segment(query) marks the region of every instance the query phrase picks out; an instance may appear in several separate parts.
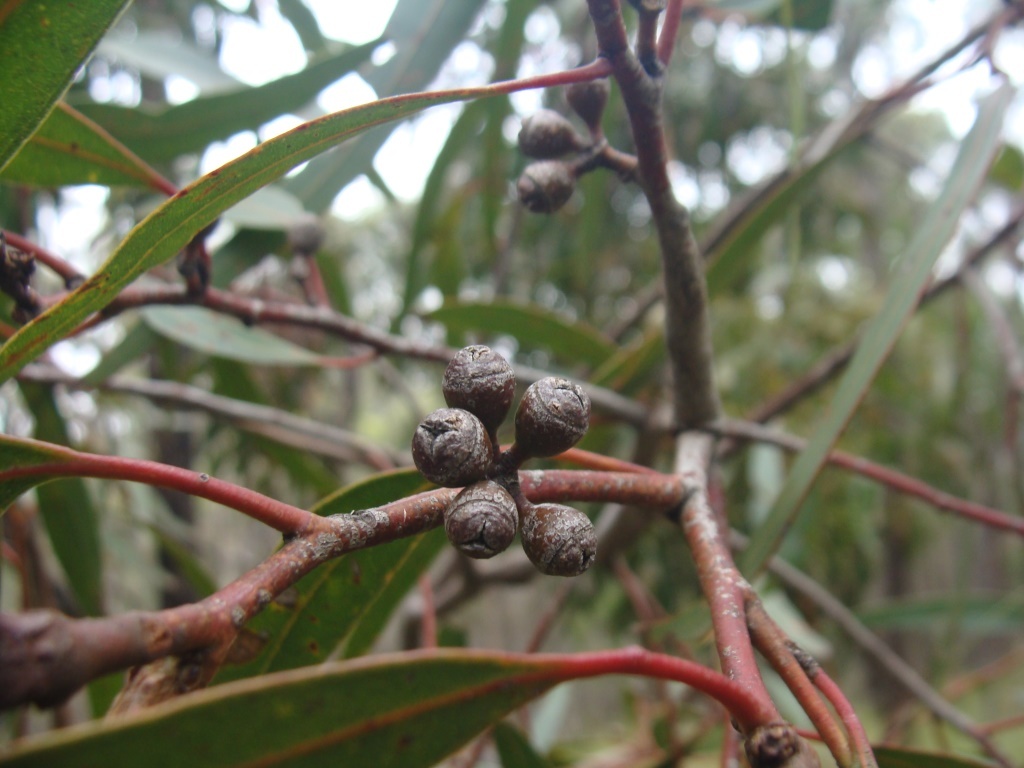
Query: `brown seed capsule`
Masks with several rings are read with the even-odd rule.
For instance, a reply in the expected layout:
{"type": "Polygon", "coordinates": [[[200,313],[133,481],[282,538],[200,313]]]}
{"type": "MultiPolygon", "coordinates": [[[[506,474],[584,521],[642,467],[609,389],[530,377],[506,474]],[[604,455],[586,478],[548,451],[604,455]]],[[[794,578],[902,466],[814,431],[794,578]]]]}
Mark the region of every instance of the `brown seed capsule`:
{"type": "Polygon", "coordinates": [[[572,123],[559,113],[548,109],[541,109],[523,120],[521,129],[518,136],[518,143],[521,152],[528,157],[539,159],[554,159],[572,152],[577,152],[587,148],[589,142],[577,132],[572,123]]]}
{"type": "Polygon", "coordinates": [[[479,419],[467,411],[455,408],[444,408],[433,412],[424,419],[415,431],[412,441],[412,452],[415,465],[428,480],[444,487],[458,487],[467,485],[483,478],[492,463],[492,447],[486,429],[479,419]]]}
{"type": "Polygon", "coordinates": [[[575,576],[587,570],[596,557],[597,539],[593,525],[585,514],[574,508],[558,504],[541,504],[524,509],[521,534],[523,548],[528,557],[540,571],[548,575],[575,576]]]}
{"type": "Polygon", "coordinates": [[[517,191],[520,202],[530,211],[536,213],[551,213],[561,208],[572,195],[576,184],[575,176],[570,167],[564,162],[555,160],[543,160],[531,164],[526,167],[517,182],[517,191]]]}
{"type": "Polygon", "coordinates": [[[514,395],[515,379],[513,369],[503,357],[484,345],[473,345],[461,349],[450,361],[444,373],[442,389],[446,403],[453,408],[462,408],[477,416],[489,431],[497,429],[509,412],[514,395]]]}
{"type": "Polygon", "coordinates": [[[518,407],[515,418],[515,438],[518,448],[526,455],[536,457],[547,457],[556,455],[570,448],[578,442],[586,432],[589,425],[590,399],[580,386],[564,378],[546,377],[531,385],[526,391],[518,407]]]}
{"type": "Polygon", "coordinates": [[[566,97],[569,104],[576,113],[581,118],[591,131],[595,132],[599,129],[601,118],[609,96],[610,86],[607,78],[571,84],[566,90],[566,97]]]}
{"type": "Polygon", "coordinates": [[[479,559],[489,558],[507,549],[514,539],[517,527],[518,515],[513,497],[503,486],[494,481],[484,480],[465,488],[451,501],[444,513],[445,531],[452,544],[469,557],[479,559]]]}

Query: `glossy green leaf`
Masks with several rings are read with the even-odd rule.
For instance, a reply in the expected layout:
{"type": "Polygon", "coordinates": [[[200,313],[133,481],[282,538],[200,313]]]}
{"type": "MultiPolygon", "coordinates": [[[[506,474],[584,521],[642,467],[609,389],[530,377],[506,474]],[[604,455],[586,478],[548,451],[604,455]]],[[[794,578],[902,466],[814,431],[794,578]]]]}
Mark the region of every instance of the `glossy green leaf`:
{"type": "Polygon", "coordinates": [[[900,747],[882,746],[874,746],[873,749],[879,768],[996,768],[996,764],[992,762],[970,757],[946,753],[928,752],[900,747]]]}
{"type": "Polygon", "coordinates": [[[249,152],[204,176],[161,205],[137,226],[97,272],[72,293],[24,326],[0,348],[0,381],[8,379],[22,367],[74,329],[81,320],[108,304],[123,287],[147,270],[172,258],[198,232],[230,207],[262,187],[283,176],[288,170],[368,128],[408,116],[430,106],[491,95],[487,88],[471,88],[442,92],[395,97],[332,114],[304,124],[255,148],[249,152]]]}
{"type": "Polygon", "coordinates": [[[58,446],[39,441],[0,434],[0,511],[4,511],[23,493],[53,478],[35,475],[28,477],[19,476],[18,469],[24,467],[35,467],[66,462],[71,459],[70,453],[58,446]]]}
{"type": "MultiPolygon", "coordinates": [[[[37,489],[39,511],[55,554],[67,578],[67,582],[83,611],[91,616],[103,614],[103,591],[102,560],[98,516],[85,482],[80,478],[63,478],[57,481],[40,485],[37,489]]],[[[52,386],[28,382],[20,382],[19,387],[35,421],[35,439],[66,446],[70,440],[64,420],[57,407],[52,386]]]]}
{"type": "Polygon", "coordinates": [[[416,216],[413,223],[410,248],[406,258],[406,279],[403,302],[403,315],[407,312],[425,286],[429,265],[427,261],[426,251],[435,230],[439,210],[444,199],[444,185],[447,173],[453,162],[463,153],[480,130],[486,114],[485,103],[479,102],[468,106],[453,126],[424,184],[424,190],[417,207],[416,216]]]}
{"type": "Polygon", "coordinates": [[[285,672],[205,690],[131,716],[64,729],[46,737],[22,742],[4,757],[7,767],[44,766],[55,768],[101,765],[111,768],[145,765],[150,768],[254,766],[301,765],[305,768],[370,765],[376,768],[425,768],[432,766],[490,725],[571,675],[557,660],[492,652],[439,651],[429,654],[410,654],[368,658],[285,672]]]}
{"type": "Polygon", "coordinates": [[[96,184],[108,186],[141,186],[165,192],[169,185],[159,174],[99,126],[65,103],[60,102],[0,175],[0,180],[39,186],[56,186],[82,184],[96,184]]]}
{"type": "Polygon", "coordinates": [[[7,0],[0,4],[0,49],[2,56],[0,67],[0,164],[1,171],[44,120],[67,89],[79,67],[94,48],[100,38],[128,4],[128,0],[91,0],[87,2],[44,3],[27,0],[7,0]]]}
{"type": "Polygon", "coordinates": [[[551,764],[536,752],[523,732],[508,723],[503,722],[497,724],[493,731],[494,742],[500,759],[502,768],[550,768],[551,764]]]}
{"type": "MultiPolygon", "coordinates": [[[[368,650],[398,604],[445,543],[444,532],[439,530],[349,554],[324,564],[298,582],[285,605],[275,602],[247,626],[268,640],[260,655],[247,664],[224,668],[218,676],[220,682],[323,662],[333,653],[348,657],[360,655],[368,650]]],[[[401,470],[377,475],[343,489],[325,499],[312,509],[319,514],[343,514],[376,506],[431,488],[416,470],[401,470]]]]}
{"type": "MultiPolygon", "coordinates": [[[[81,111],[103,126],[136,152],[153,162],[166,162],[181,154],[201,151],[213,141],[224,139],[240,131],[253,130],[280,115],[297,111],[314,99],[318,93],[366,61],[378,43],[371,42],[313,62],[300,72],[280,78],[258,87],[247,88],[235,83],[232,91],[201,97],[157,112],[108,104],[81,105],[81,111]]],[[[189,59],[180,57],[175,60],[182,65],[189,59]]]]}
{"type": "Polygon", "coordinates": [[[862,340],[852,358],[825,413],[804,450],[796,461],[779,495],[763,523],[754,533],[740,563],[746,574],[756,574],[774,552],[797,514],[835,443],[846,427],[916,308],[919,296],[931,278],[933,266],[954,233],[961,214],[972,199],[984,179],[998,146],[1003,116],[1015,91],[1008,85],[1000,88],[981,102],[974,127],[962,143],[958,156],[941,193],[931,206],[895,269],[883,307],[866,325],[861,336],[862,340]]]}
{"type": "MultiPolygon", "coordinates": [[[[484,0],[399,0],[385,30],[383,37],[394,44],[396,53],[384,66],[368,71],[364,76],[379,96],[391,96],[402,93],[413,93],[426,88],[435,77],[449,54],[463,37],[482,6],[484,0]]],[[[381,127],[310,165],[288,182],[288,188],[296,194],[311,211],[320,212],[327,210],[340,190],[371,167],[374,156],[393,131],[393,127],[381,127]]]]}
{"type": "Polygon", "coordinates": [[[237,319],[201,307],[156,305],[140,309],[141,316],[154,331],[185,346],[207,354],[259,365],[317,365],[321,360],[320,356],[257,327],[249,326],[237,319]]]}
{"type": "Polygon", "coordinates": [[[459,332],[473,331],[494,334],[512,334],[524,347],[549,349],[564,360],[584,362],[593,366],[600,365],[617,351],[616,345],[587,323],[568,320],[552,311],[533,305],[525,305],[502,300],[486,302],[451,302],[427,315],[428,318],[442,323],[450,329],[459,332]]]}

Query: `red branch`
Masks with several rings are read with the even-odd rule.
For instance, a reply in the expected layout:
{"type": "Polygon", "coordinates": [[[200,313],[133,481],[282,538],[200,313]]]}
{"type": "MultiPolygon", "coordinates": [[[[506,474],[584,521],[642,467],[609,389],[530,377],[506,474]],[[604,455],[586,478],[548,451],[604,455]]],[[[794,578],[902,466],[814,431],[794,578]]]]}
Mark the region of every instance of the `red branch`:
{"type": "Polygon", "coordinates": [[[279,531],[286,533],[300,533],[319,527],[319,518],[304,510],[232,483],[214,478],[207,474],[146,460],[96,455],[46,443],[25,439],[27,445],[41,446],[47,453],[55,455],[56,461],[31,465],[10,466],[0,470],[0,482],[24,478],[48,478],[74,476],[126,480],[176,490],[213,501],[237,510],[279,531]]]}
{"type": "MultiPolygon", "coordinates": [[[[1024,518],[1009,515],[1001,511],[978,503],[960,498],[935,488],[925,482],[862,457],[836,450],[829,453],[828,462],[851,471],[900,492],[920,499],[939,509],[988,526],[1024,536],[1024,518]]],[[[771,444],[789,451],[802,451],[806,444],[803,439],[755,423],[736,420],[723,420],[708,428],[711,432],[736,439],[754,440],[771,444]]]]}

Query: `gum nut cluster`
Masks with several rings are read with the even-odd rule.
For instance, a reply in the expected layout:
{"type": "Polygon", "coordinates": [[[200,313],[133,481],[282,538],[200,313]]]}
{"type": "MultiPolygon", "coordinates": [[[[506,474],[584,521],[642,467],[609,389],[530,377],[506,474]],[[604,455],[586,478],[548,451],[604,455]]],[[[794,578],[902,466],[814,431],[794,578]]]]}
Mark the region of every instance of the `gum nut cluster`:
{"type": "Polygon", "coordinates": [[[536,161],[526,166],[516,183],[517,193],[521,204],[533,213],[552,213],[560,209],[570,198],[574,192],[579,171],[578,166],[561,159],[567,155],[585,153],[592,149],[600,137],[600,118],[608,97],[609,87],[606,79],[570,85],[566,93],[568,103],[587,125],[591,138],[587,139],[579,133],[569,120],[559,113],[549,109],[541,109],[524,120],[518,138],[520,152],[536,161]]]}
{"type": "Polygon", "coordinates": [[[572,577],[586,571],[596,555],[596,537],[590,519],[577,509],[559,504],[531,504],[520,491],[516,470],[523,459],[552,456],[569,449],[581,439],[589,426],[590,402],[585,392],[570,380],[552,377],[541,379],[527,389],[515,414],[515,444],[503,454],[498,448],[497,430],[511,409],[516,381],[510,364],[486,346],[476,345],[461,349],[450,362],[443,377],[442,390],[447,406],[427,416],[413,435],[412,450],[415,465],[428,480],[442,486],[463,488],[444,509],[444,525],[449,540],[463,553],[472,558],[490,558],[508,548],[521,527],[524,552],[542,573],[572,577]]]}

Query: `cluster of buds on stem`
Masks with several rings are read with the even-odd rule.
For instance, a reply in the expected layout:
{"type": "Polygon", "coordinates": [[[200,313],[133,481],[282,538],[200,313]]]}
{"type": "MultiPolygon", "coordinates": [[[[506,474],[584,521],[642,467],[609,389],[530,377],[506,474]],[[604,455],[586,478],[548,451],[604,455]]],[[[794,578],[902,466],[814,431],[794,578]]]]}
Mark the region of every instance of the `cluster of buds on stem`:
{"type": "Polygon", "coordinates": [[[584,390],[569,380],[547,376],[528,387],[515,413],[515,443],[503,452],[497,442],[497,430],[508,414],[514,398],[515,376],[508,362],[486,346],[476,345],[461,349],[449,363],[441,386],[448,407],[433,412],[420,423],[412,439],[413,460],[426,479],[444,487],[463,487],[444,511],[445,530],[450,541],[467,556],[480,559],[492,557],[508,548],[520,528],[523,550],[539,570],[550,575],[574,576],[586,571],[596,556],[596,535],[590,519],[579,510],[560,504],[534,504],[524,497],[518,481],[518,469],[526,459],[554,456],[574,446],[589,427],[590,401],[584,390]]]}
{"type": "Polygon", "coordinates": [[[534,213],[552,213],[561,208],[572,195],[579,177],[599,166],[610,167],[627,174],[632,170],[622,167],[623,156],[610,149],[601,129],[600,121],[609,95],[609,86],[607,80],[602,79],[574,84],[567,88],[566,97],[570,106],[587,127],[588,136],[582,135],[568,119],[558,112],[543,108],[524,120],[518,138],[520,152],[536,161],[527,165],[517,181],[517,191],[521,204],[534,213]]]}

